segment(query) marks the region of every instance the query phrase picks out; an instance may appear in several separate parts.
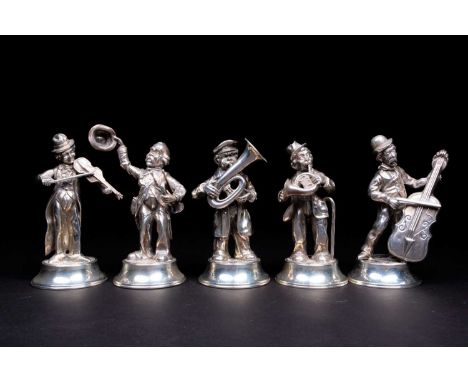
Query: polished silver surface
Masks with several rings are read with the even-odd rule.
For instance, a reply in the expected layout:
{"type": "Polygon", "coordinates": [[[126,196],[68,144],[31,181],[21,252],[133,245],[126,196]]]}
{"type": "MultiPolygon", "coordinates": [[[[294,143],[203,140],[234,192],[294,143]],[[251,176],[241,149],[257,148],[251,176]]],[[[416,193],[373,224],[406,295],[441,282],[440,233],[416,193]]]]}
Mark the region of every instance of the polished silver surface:
{"type": "Polygon", "coordinates": [[[53,152],[60,163],[58,166],[39,175],[41,182],[47,186],[54,185],[54,191],[47,205],[46,212],[47,230],[45,240],[45,256],[53,254],[50,258],[42,263],[42,268],[38,276],[34,278],[32,285],[44,289],[69,289],[80,288],[99,284],[106,279],[101,273],[94,258],[89,258],[81,254],[81,206],[78,183],[79,178],[86,177],[89,182],[98,184],[104,194],[113,194],[120,200],[123,196],[112,185],[107,182],[99,168],[92,165],[89,160],[83,157],[75,158],[75,142],[63,134],[56,134],[53,138],[53,152]]]}
{"type": "Polygon", "coordinates": [[[270,278],[262,269],[259,259],[247,261],[232,259],[225,261],[217,261],[210,259],[208,266],[204,273],[199,278],[199,282],[204,285],[210,287],[229,289],[243,289],[259,287],[268,284],[270,278]]]}
{"type": "Polygon", "coordinates": [[[250,238],[253,232],[251,219],[246,204],[254,202],[257,198],[257,194],[253,185],[242,170],[255,161],[264,158],[249,141],[242,155],[238,157],[237,141],[227,140],[222,142],[213,150],[214,160],[218,167],[214,175],[209,179],[198,186],[192,193],[192,197],[196,199],[206,196],[210,205],[215,208],[213,253],[207,271],[199,279],[202,284],[213,287],[226,288],[246,288],[260,286],[266,284],[270,278],[261,269],[259,260],[250,245],[250,238]],[[229,240],[231,236],[234,240],[235,246],[234,258],[229,252],[229,240]],[[242,180],[235,189],[231,187],[231,182],[242,180]],[[224,198],[220,198],[220,194],[226,194],[224,198]]]}
{"type": "Polygon", "coordinates": [[[246,138],[246,147],[243,153],[236,162],[232,165],[217,179],[213,182],[212,186],[219,190],[223,190],[228,185],[236,181],[239,183],[235,189],[231,188],[231,192],[223,199],[221,200],[219,194],[215,199],[208,195],[207,200],[210,206],[214,208],[221,209],[227,207],[234,202],[239,195],[245,190],[247,183],[244,177],[238,174],[245,168],[256,160],[262,160],[266,162],[266,160],[254,146],[246,138]]]}
{"type": "Polygon", "coordinates": [[[283,269],[276,277],[276,281],[282,285],[300,288],[319,289],[323,289],[339,287],[346,285],[348,281],[347,277],[343,275],[339,268],[336,259],[326,264],[318,263],[312,260],[309,260],[304,263],[299,263],[290,259],[286,259],[283,269]]]}
{"type": "Polygon", "coordinates": [[[154,289],[165,288],[180,285],[185,281],[185,277],[178,269],[175,258],[167,261],[148,260],[132,261],[124,260],[122,269],[118,275],[114,277],[113,282],[115,286],[132,289],[154,289]]]}
{"type": "Polygon", "coordinates": [[[420,283],[411,275],[405,261],[416,262],[421,261],[426,257],[431,236],[430,228],[435,221],[437,213],[440,208],[440,203],[432,194],[437,183],[440,179],[440,174],[445,168],[448,162],[448,154],[445,150],[439,151],[432,159],[432,170],[427,178],[416,179],[408,175],[398,164],[397,151],[392,139],[379,134],[371,140],[371,146],[380,165],[378,170],[371,182],[368,191],[372,200],[378,203],[378,212],[376,220],[369,233],[358,257],[358,263],[350,275],[350,281],[362,285],[386,288],[398,288],[415,286],[420,283]],[[390,223],[393,224],[393,230],[387,244],[390,255],[385,255],[384,259],[374,256],[375,246],[390,223]],[[405,185],[416,189],[425,187],[423,192],[414,193],[408,197],[405,185]]]}
{"type": "Polygon", "coordinates": [[[287,147],[290,158],[291,166],[296,172],[291,179],[287,179],[283,188],[278,195],[278,200],[282,202],[291,201],[283,217],[284,222],[291,221],[294,241],[295,245],[292,254],[286,260],[283,270],[277,275],[276,280],[280,284],[293,287],[317,289],[333,288],[346,285],[347,280],[338,268],[337,262],[334,258],[336,215],[336,208],[334,200],[329,197],[321,197],[318,193],[329,193],[335,190],[335,185],[333,181],[322,173],[313,168],[313,157],[311,151],[303,144],[294,142],[287,147]],[[314,237],[314,254],[309,257],[307,250],[307,227],[309,222],[311,228],[310,232],[314,237]],[[330,245],[328,234],[328,221],[330,217],[327,202],[331,208],[330,245]]]}
{"type": "Polygon", "coordinates": [[[413,287],[418,285],[422,282],[412,275],[406,262],[396,260],[394,257],[379,255],[365,260],[358,260],[357,265],[348,276],[350,282],[359,285],[378,288],[385,288],[396,289],[413,287]]]}
{"type": "Polygon", "coordinates": [[[121,167],[130,175],[138,181],[139,191],[138,195],[132,199],[131,210],[139,230],[140,249],[130,254],[123,263],[123,267],[120,273],[114,280],[115,285],[127,288],[142,289],[160,288],[169,287],[182,283],[185,278],[178,269],[170,249],[172,237],[171,214],[176,214],[182,211],[184,207],[181,201],[186,193],[185,188],[163,168],[170,163],[170,153],[166,143],[158,142],[151,147],[145,158],[146,168],[140,168],[133,165],[130,161],[127,148],[111,127],[100,124],[91,128],[88,137],[89,141],[93,148],[102,151],[110,151],[117,147],[117,152],[121,167]],[[154,249],[152,243],[156,241],[154,249]],[[156,232],[157,238],[153,240],[156,232]]]}
{"type": "Polygon", "coordinates": [[[31,281],[31,285],[38,288],[55,290],[78,289],[98,285],[106,281],[107,277],[100,270],[95,258],[82,256],[87,260],[82,262],[72,261],[62,261],[59,265],[52,263],[48,260],[43,261],[41,269],[38,275],[31,281]]]}

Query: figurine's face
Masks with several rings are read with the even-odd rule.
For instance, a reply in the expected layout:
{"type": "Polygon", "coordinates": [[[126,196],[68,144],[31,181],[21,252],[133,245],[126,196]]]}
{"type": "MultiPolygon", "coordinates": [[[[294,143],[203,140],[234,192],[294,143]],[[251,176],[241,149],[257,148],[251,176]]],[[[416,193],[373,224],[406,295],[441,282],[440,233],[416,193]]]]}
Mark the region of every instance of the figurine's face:
{"type": "Polygon", "coordinates": [[[150,168],[161,168],[165,166],[168,162],[168,159],[161,150],[152,150],[147,154],[146,159],[146,166],[150,168]]]}
{"type": "Polygon", "coordinates": [[[312,166],[313,160],[312,154],[311,154],[310,150],[304,147],[303,146],[294,156],[294,158],[291,164],[294,169],[299,170],[308,170],[309,166],[312,166]]]}
{"type": "Polygon", "coordinates": [[[384,151],[381,155],[382,161],[385,164],[391,167],[396,167],[397,165],[397,155],[396,148],[393,144],[386,149],[384,151]]]}
{"type": "Polygon", "coordinates": [[[73,164],[75,157],[75,148],[73,147],[60,154],[61,161],[66,164],[73,164]]]}
{"type": "Polygon", "coordinates": [[[224,170],[226,170],[230,167],[237,161],[238,157],[238,155],[234,153],[233,153],[218,158],[217,162],[220,168],[224,170]]]}

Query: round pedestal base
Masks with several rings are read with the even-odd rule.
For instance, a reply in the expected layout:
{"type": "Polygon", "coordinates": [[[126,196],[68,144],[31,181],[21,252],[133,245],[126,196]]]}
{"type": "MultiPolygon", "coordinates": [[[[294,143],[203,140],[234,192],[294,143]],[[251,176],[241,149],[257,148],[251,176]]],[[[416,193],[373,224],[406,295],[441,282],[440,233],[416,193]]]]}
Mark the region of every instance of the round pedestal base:
{"type": "Polygon", "coordinates": [[[100,269],[95,258],[89,257],[87,263],[80,262],[75,264],[72,262],[66,262],[62,264],[50,264],[48,260],[43,261],[41,269],[38,275],[31,281],[31,285],[38,288],[43,289],[58,290],[77,289],[89,287],[101,284],[108,279],[100,269]]]}
{"type": "Polygon", "coordinates": [[[282,271],[276,276],[276,280],[279,284],[292,287],[315,289],[324,289],[341,287],[347,284],[348,280],[339,270],[337,261],[335,260],[329,263],[323,264],[314,261],[298,263],[286,258],[285,263],[282,271]]]}
{"type": "Polygon", "coordinates": [[[199,277],[199,282],[204,285],[209,287],[231,289],[242,289],[258,287],[265,285],[270,281],[270,277],[265,273],[261,267],[259,259],[250,261],[232,259],[227,261],[216,261],[210,260],[207,268],[203,274],[199,277]]]}
{"type": "Polygon", "coordinates": [[[127,260],[123,260],[123,266],[120,272],[113,280],[114,285],[125,288],[134,289],[155,289],[166,288],[182,284],[186,279],[177,266],[175,258],[167,261],[161,262],[154,260],[131,261],[127,260]]]}
{"type": "Polygon", "coordinates": [[[409,270],[407,263],[398,261],[390,256],[375,256],[377,257],[366,260],[359,260],[355,267],[348,276],[351,283],[370,287],[395,289],[415,287],[421,283],[421,281],[414,277],[409,270]]]}

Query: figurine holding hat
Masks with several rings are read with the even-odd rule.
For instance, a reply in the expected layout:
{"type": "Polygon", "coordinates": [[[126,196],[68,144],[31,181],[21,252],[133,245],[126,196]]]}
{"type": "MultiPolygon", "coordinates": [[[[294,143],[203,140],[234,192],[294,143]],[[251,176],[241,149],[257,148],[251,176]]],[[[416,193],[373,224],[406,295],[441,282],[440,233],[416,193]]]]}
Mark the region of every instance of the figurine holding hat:
{"type": "Polygon", "coordinates": [[[106,278],[99,269],[95,258],[84,256],[81,252],[81,205],[78,187],[78,178],[85,177],[92,183],[98,183],[105,194],[113,193],[119,200],[123,196],[105,180],[100,169],[92,166],[86,158],[81,157],[75,159],[75,144],[73,139],[69,139],[63,134],[56,134],[53,138],[54,147],[52,152],[56,154],[56,159],[61,162],[58,166],[39,175],[39,179],[47,186],[54,184],[54,191],[48,203],[46,211],[47,227],[45,242],[45,256],[55,251],[55,255],[44,261],[41,271],[32,281],[32,285],[45,289],[72,289],[96,285],[103,282],[106,278]]]}
{"type": "Polygon", "coordinates": [[[140,168],[130,162],[127,148],[111,127],[100,124],[91,127],[88,137],[91,146],[100,151],[111,151],[118,145],[117,152],[121,168],[138,181],[139,193],[132,199],[131,212],[135,219],[139,234],[139,250],[132,252],[124,259],[121,271],[113,280],[114,285],[121,287],[133,289],[158,289],[179,285],[185,281],[185,276],[181,273],[171,252],[172,228],[171,215],[181,212],[185,206],[181,201],[186,193],[184,186],[173,177],[164,169],[170,163],[170,152],[168,146],[163,142],[158,142],[151,146],[145,158],[146,168],[140,168]],[[152,239],[157,234],[156,240],[152,239]]]}

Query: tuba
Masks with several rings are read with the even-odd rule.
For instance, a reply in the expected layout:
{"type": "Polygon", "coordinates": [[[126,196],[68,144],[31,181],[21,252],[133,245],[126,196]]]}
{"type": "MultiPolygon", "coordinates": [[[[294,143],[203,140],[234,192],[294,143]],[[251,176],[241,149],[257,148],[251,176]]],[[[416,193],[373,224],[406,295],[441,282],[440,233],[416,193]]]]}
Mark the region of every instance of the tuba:
{"type": "Polygon", "coordinates": [[[239,174],[242,170],[252,163],[257,160],[266,160],[254,146],[246,139],[247,144],[245,150],[235,163],[216,181],[212,184],[218,189],[222,190],[233,181],[238,181],[237,187],[228,195],[224,199],[220,199],[219,196],[215,199],[208,197],[207,199],[210,206],[217,209],[221,209],[226,207],[233,203],[238,196],[243,192],[246,186],[246,179],[239,174]]]}
{"type": "Polygon", "coordinates": [[[88,135],[88,139],[92,147],[97,150],[102,151],[112,151],[120,140],[116,135],[115,131],[111,127],[101,124],[97,124],[91,128],[88,135]]]}

